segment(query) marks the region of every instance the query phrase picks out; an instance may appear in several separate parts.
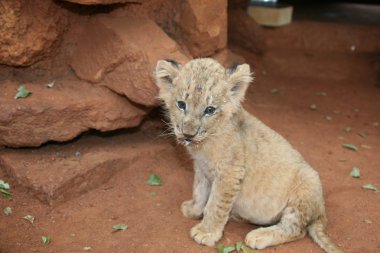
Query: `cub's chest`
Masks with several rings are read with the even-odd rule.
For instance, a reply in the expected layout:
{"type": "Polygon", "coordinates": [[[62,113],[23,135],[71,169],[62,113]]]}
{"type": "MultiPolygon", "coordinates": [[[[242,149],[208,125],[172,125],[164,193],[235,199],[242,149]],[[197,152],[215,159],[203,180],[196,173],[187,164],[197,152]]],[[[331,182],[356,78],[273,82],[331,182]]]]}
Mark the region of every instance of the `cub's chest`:
{"type": "Polygon", "coordinates": [[[216,162],[205,154],[200,152],[197,152],[192,155],[194,162],[195,168],[201,171],[209,181],[213,181],[216,176],[218,172],[217,165],[218,167],[217,162],[216,162]]]}

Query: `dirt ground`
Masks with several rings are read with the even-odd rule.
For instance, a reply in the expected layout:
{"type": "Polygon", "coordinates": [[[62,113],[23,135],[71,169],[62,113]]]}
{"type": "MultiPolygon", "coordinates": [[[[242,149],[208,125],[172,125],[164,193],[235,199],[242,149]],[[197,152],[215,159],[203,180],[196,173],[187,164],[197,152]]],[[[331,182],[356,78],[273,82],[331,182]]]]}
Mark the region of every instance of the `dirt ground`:
{"type": "MultiPolygon", "coordinates": [[[[282,47],[269,46],[265,55],[259,57],[242,48],[237,44],[230,45],[233,51],[245,57],[256,73],[254,84],[249,88],[244,106],[250,112],[288,139],[304,156],[307,161],[319,172],[323,183],[328,219],[328,233],[334,241],[348,252],[372,253],[380,252],[380,193],[362,189],[362,185],[370,183],[380,188],[380,97],[378,59],[374,53],[346,50],[329,50],[292,47],[292,42],[282,47]],[[349,176],[352,167],[360,168],[362,178],[356,179],[349,176]],[[354,144],[359,148],[357,152],[341,148],[344,143],[354,144]],[[317,105],[315,110],[310,109],[311,104],[317,105]],[[352,129],[348,132],[344,131],[348,127],[352,129]]],[[[91,252],[105,253],[110,252],[217,252],[216,248],[197,245],[189,236],[189,229],[199,221],[185,219],[179,211],[180,204],[191,197],[192,179],[193,175],[191,161],[184,150],[170,138],[159,136],[164,130],[159,118],[153,117],[145,122],[142,132],[117,132],[111,135],[86,134],[72,142],[60,145],[54,144],[46,145],[40,150],[59,149],[64,152],[73,148],[85,150],[86,146],[93,145],[100,149],[106,149],[112,146],[135,144],[135,152],[144,153],[146,146],[138,146],[139,142],[150,143],[160,147],[118,171],[105,183],[86,193],[55,206],[49,206],[40,202],[26,189],[18,184],[1,169],[0,178],[10,183],[13,197],[9,199],[0,197],[0,209],[9,206],[14,210],[10,216],[0,212],[0,253],[48,252],[86,252],[84,247],[91,247],[91,252]],[[158,175],[166,182],[161,186],[150,186],[145,183],[151,172],[158,175]],[[112,225],[126,223],[129,227],[126,231],[112,232],[112,225]],[[21,218],[29,214],[35,217],[34,225],[21,218]],[[45,246],[41,241],[41,236],[49,236],[52,242],[45,246]]],[[[259,252],[323,252],[307,235],[305,238],[294,242],[266,249],[259,252]]],[[[221,244],[230,245],[244,239],[246,233],[256,227],[250,224],[239,224],[230,220],[225,229],[221,244]]],[[[329,23],[312,23],[316,33],[324,29],[329,23]]],[[[269,30],[267,36],[274,36],[277,30],[269,30]]],[[[352,32],[351,37],[356,40],[358,35],[352,32]]],[[[19,152],[35,152],[29,148],[19,152]]]]}

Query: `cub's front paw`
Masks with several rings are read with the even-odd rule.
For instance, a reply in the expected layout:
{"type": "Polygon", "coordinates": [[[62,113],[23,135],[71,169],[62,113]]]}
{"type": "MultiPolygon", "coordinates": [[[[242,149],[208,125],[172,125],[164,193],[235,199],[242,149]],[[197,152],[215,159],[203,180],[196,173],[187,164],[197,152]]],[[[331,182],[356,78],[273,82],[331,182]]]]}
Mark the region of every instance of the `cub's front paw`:
{"type": "Polygon", "coordinates": [[[273,235],[274,237],[271,227],[267,227],[269,228],[259,228],[252,231],[247,234],[245,240],[246,245],[254,249],[263,249],[269,246],[273,245],[273,235]]]}
{"type": "Polygon", "coordinates": [[[204,210],[199,210],[199,208],[196,208],[196,206],[194,200],[187,200],[189,201],[184,201],[181,206],[181,211],[185,217],[193,219],[197,219],[201,218],[203,211],[204,210]]]}
{"type": "Polygon", "coordinates": [[[222,237],[222,231],[207,231],[204,227],[202,223],[199,223],[190,230],[190,234],[191,236],[197,243],[209,246],[214,246],[217,241],[222,237]]]}

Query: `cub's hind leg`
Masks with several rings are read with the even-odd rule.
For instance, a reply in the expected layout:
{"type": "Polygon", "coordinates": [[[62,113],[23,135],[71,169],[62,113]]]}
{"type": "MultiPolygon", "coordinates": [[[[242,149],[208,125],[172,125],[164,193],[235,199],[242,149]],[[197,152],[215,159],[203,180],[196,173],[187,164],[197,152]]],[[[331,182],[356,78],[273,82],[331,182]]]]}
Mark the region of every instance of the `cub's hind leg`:
{"type": "Polygon", "coordinates": [[[306,227],[309,221],[309,218],[304,216],[306,215],[296,208],[292,207],[286,207],[282,213],[281,219],[279,223],[275,225],[267,227],[255,229],[248,233],[245,239],[245,243],[249,246],[254,249],[263,249],[267,247],[284,243],[299,239],[304,237],[306,233],[306,227]]]}

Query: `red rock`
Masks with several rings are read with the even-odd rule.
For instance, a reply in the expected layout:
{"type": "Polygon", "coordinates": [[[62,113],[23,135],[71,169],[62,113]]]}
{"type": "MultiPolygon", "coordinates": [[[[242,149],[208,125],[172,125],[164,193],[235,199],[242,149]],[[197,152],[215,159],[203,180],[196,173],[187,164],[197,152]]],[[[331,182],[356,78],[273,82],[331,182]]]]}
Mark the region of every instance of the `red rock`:
{"type": "Polygon", "coordinates": [[[73,53],[70,62],[71,66],[79,78],[92,82],[99,82],[103,79],[106,72],[112,71],[115,67],[123,62],[127,56],[126,53],[127,49],[118,35],[113,30],[106,27],[100,22],[94,20],[85,27],[82,34],[78,40],[76,49],[73,53]]]}
{"type": "Polygon", "coordinates": [[[55,205],[76,197],[105,183],[119,172],[129,168],[142,157],[151,157],[163,150],[168,149],[168,145],[163,145],[161,141],[152,142],[150,137],[145,134],[137,133],[139,134],[126,134],[113,136],[105,138],[93,136],[84,136],[78,140],[69,144],[52,144],[36,149],[4,149],[0,150],[0,167],[20,185],[24,187],[33,195],[45,204],[55,205]]]}
{"type": "Polygon", "coordinates": [[[212,56],[212,57],[224,66],[227,67],[229,67],[236,64],[242,64],[246,62],[245,58],[242,56],[235,53],[228,49],[225,49],[223,50],[212,56]]]}
{"type": "Polygon", "coordinates": [[[157,60],[162,59],[172,59],[182,62],[187,62],[188,58],[182,53],[176,42],[169,38],[156,23],[145,17],[112,17],[104,15],[96,18],[84,29],[84,33],[72,58],[71,65],[80,78],[90,81],[97,82],[120,94],[128,97],[131,101],[148,106],[153,106],[157,105],[156,97],[157,89],[152,76],[157,60]]]}
{"type": "Polygon", "coordinates": [[[229,45],[233,44],[237,44],[246,49],[258,55],[262,55],[266,49],[266,45],[264,32],[262,27],[255,22],[247,13],[240,8],[238,8],[229,10],[229,14],[228,25],[229,33],[228,35],[229,45]]]}
{"type": "Polygon", "coordinates": [[[135,127],[140,123],[147,112],[134,106],[126,99],[118,95],[103,87],[95,87],[90,84],[79,81],[71,81],[57,82],[53,88],[47,88],[46,84],[25,84],[26,88],[33,92],[29,97],[21,99],[14,99],[19,84],[13,82],[7,81],[0,84],[2,88],[0,95],[0,146],[19,147],[34,146],[38,146],[48,141],[67,141],[72,139],[82,132],[91,129],[96,129],[102,131],[109,131],[121,128],[135,127]]]}
{"type": "Polygon", "coordinates": [[[193,57],[201,57],[210,56],[221,49],[226,48],[227,44],[227,0],[214,1],[200,0],[186,0],[182,2],[177,21],[183,41],[191,53],[193,57]]]}
{"type": "Polygon", "coordinates": [[[0,64],[15,66],[28,66],[48,56],[50,56],[61,40],[63,32],[67,25],[67,15],[66,11],[59,7],[54,1],[36,0],[32,3],[27,0],[2,0],[0,6],[0,64]]]}

